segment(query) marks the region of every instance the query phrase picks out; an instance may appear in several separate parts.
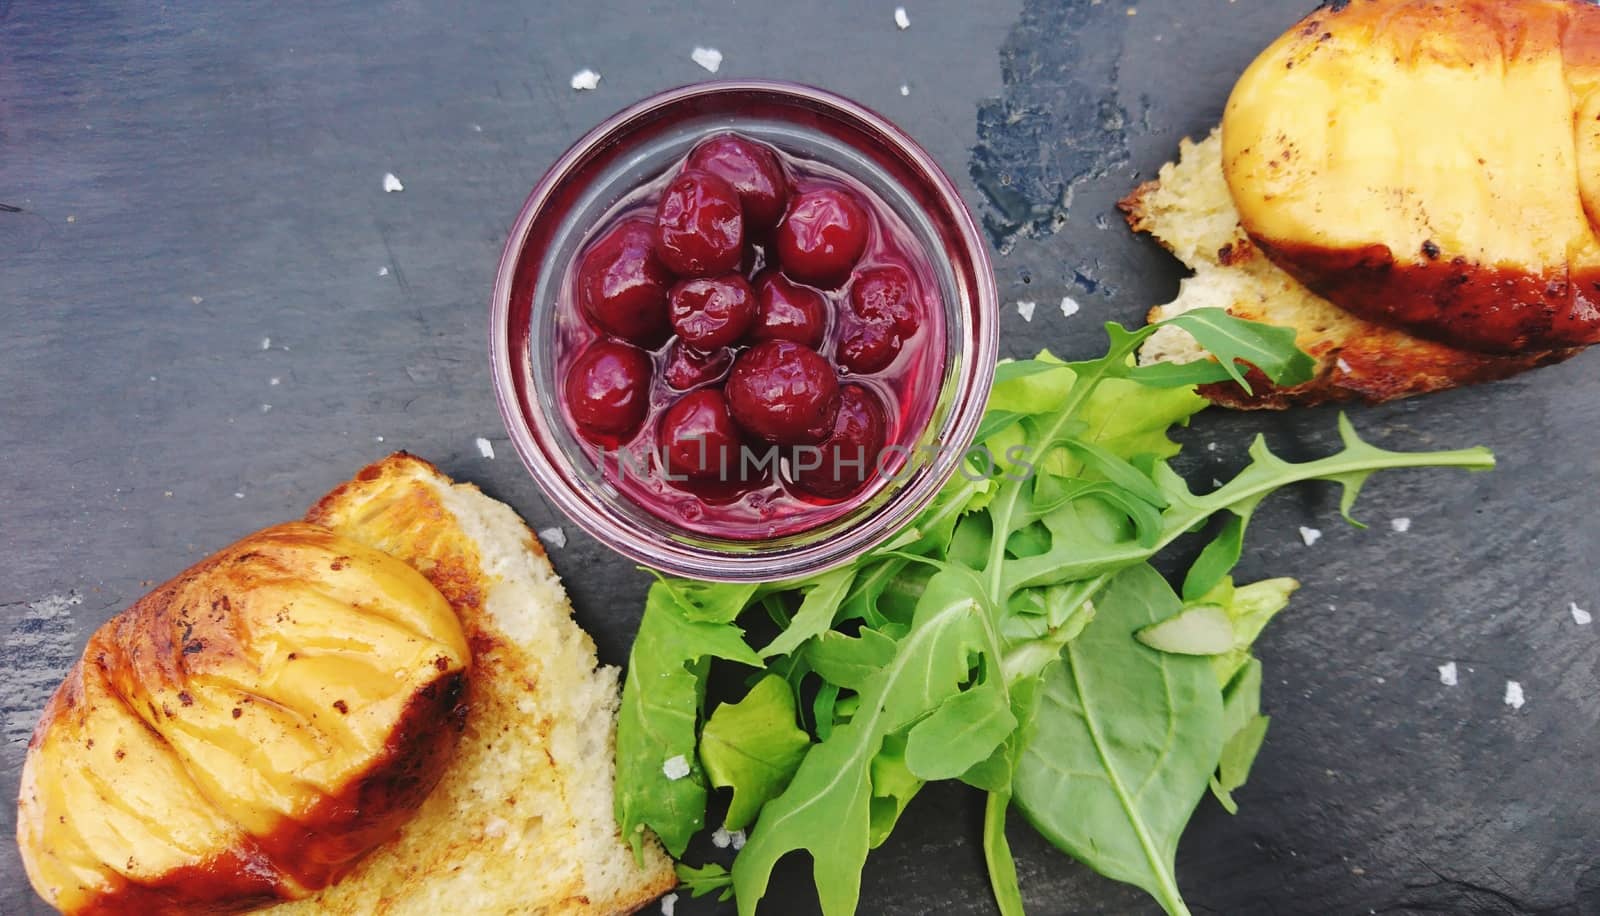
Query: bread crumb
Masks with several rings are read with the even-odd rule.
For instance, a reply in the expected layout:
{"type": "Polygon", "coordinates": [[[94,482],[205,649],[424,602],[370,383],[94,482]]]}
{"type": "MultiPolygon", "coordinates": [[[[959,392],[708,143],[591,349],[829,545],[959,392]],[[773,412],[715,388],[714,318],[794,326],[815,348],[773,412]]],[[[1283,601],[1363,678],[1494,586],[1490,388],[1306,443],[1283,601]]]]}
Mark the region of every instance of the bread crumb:
{"type": "Polygon", "coordinates": [[[538,539],[548,547],[564,548],[567,544],[567,538],[562,527],[551,527],[542,529],[537,532],[538,539]]]}
{"type": "Polygon", "coordinates": [[[1583,626],[1592,625],[1593,619],[1591,612],[1578,606],[1575,602],[1570,603],[1570,613],[1576,625],[1583,626]]]}
{"type": "Polygon", "coordinates": [[[382,184],[383,190],[387,193],[399,192],[404,190],[404,187],[400,180],[392,173],[386,173],[383,177],[382,184]]]}
{"type": "Polygon", "coordinates": [[[1319,529],[1303,526],[1299,526],[1299,533],[1306,547],[1312,547],[1322,538],[1323,534],[1319,529]]]}
{"type": "Polygon", "coordinates": [[[1079,312],[1080,308],[1079,304],[1070,296],[1062,297],[1060,304],[1060,309],[1063,317],[1069,318],[1079,312]]]}
{"type": "Polygon", "coordinates": [[[709,72],[717,73],[723,60],[723,54],[718,49],[696,46],[691,53],[692,60],[709,72]]]}
{"type": "Polygon", "coordinates": [[[601,79],[601,75],[591,69],[586,68],[573,74],[570,80],[570,87],[577,91],[586,91],[596,89],[601,79]]]}
{"type": "Polygon", "coordinates": [[[676,781],[688,776],[691,770],[690,766],[685,756],[680,754],[665,760],[663,764],[663,773],[669,780],[676,781]]]}
{"type": "Polygon", "coordinates": [[[1525,695],[1522,685],[1516,680],[1507,680],[1506,685],[1504,699],[1505,704],[1519,711],[1525,704],[1525,695]]]}
{"type": "Polygon", "coordinates": [[[495,459],[495,451],[492,443],[487,438],[481,437],[477,437],[475,441],[476,445],[481,457],[491,460],[495,459]]]}
{"type": "Polygon", "coordinates": [[[670,893],[661,898],[660,907],[663,916],[674,916],[675,912],[675,907],[678,897],[676,893],[670,893]]]}
{"type": "Polygon", "coordinates": [[[1017,311],[1024,321],[1031,322],[1034,316],[1036,308],[1036,302],[1030,301],[1019,301],[1017,304],[1017,311]]]}
{"type": "Polygon", "coordinates": [[[1391,520],[1391,527],[1395,532],[1404,533],[1410,529],[1411,525],[1411,519],[1407,517],[1399,517],[1391,520]]]}
{"type": "Polygon", "coordinates": [[[894,11],[893,16],[894,22],[898,29],[905,30],[909,28],[910,24],[910,20],[906,9],[902,6],[897,6],[894,11]]]}
{"type": "Polygon", "coordinates": [[[1452,661],[1438,667],[1439,677],[1441,683],[1446,686],[1453,687],[1458,684],[1458,671],[1456,662],[1452,661]]]}

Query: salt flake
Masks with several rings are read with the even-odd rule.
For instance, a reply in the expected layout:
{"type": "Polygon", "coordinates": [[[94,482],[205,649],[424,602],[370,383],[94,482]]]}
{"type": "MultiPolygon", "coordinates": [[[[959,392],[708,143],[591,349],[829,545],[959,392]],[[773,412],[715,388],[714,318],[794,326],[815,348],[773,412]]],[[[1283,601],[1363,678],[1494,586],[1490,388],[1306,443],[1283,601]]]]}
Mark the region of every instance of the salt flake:
{"type": "Polygon", "coordinates": [[[1458,684],[1458,671],[1456,662],[1452,661],[1438,667],[1440,681],[1443,685],[1453,687],[1458,684]]]}
{"type": "Polygon", "coordinates": [[[1017,311],[1024,321],[1032,322],[1036,308],[1036,302],[1030,301],[1019,301],[1017,304],[1017,311]]]}
{"type": "Polygon", "coordinates": [[[910,20],[906,9],[902,6],[895,8],[893,16],[896,25],[901,31],[910,27],[910,20]]]}
{"type": "Polygon", "coordinates": [[[1411,519],[1408,517],[1399,517],[1391,520],[1390,526],[1395,532],[1402,533],[1407,532],[1411,526],[1411,519]]]}
{"type": "Polygon", "coordinates": [[[743,848],[747,839],[745,831],[740,830],[730,832],[730,842],[733,849],[737,852],[743,848]]]}
{"type": "Polygon", "coordinates": [[[567,544],[567,538],[563,529],[559,527],[550,527],[538,531],[537,534],[541,542],[549,546],[553,546],[557,548],[564,548],[567,544]]]}
{"type": "Polygon", "coordinates": [[[401,181],[392,173],[384,173],[382,184],[383,190],[388,193],[404,191],[404,187],[401,181]]]}
{"type": "Polygon", "coordinates": [[[910,92],[910,88],[908,84],[902,84],[899,88],[900,94],[903,96],[909,96],[910,92]]]}
{"type": "Polygon", "coordinates": [[[1300,526],[1299,533],[1306,547],[1310,547],[1314,545],[1322,538],[1323,534],[1319,529],[1304,526],[1300,526]]]}
{"type": "Polygon", "coordinates": [[[380,277],[384,277],[389,275],[389,270],[387,266],[381,266],[376,274],[380,277]]]}
{"type": "Polygon", "coordinates": [[[717,73],[724,58],[722,54],[718,49],[696,46],[691,53],[691,59],[697,64],[711,73],[717,73]]]}
{"type": "Polygon", "coordinates": [[[270,337],[264,337],[261,342],[260,349],[264,351],[269,350],[271,346],[271,341],[270,337]]]}
{"type": "Polygon", "coordinates": [[[476,445],[481,457],[491,460],[495,458],[495,453],[493,445],[487,438],[481,437],[476,437],[476,445]]]}
{"type": "Polygon", "coordinates": [[[732,842],[730,832],[724,827],[718,827],[712,834],[712,842],[715,847],[721,849],[729,848],[732,842]]]}
{"type": "Polygon", "coordinates": [[[1060,305],[1060,309],[1063,316],[1069,318],[1079,312],[1080,308],[1079,304],[1071,297],[1067,296],[1062,298],[1060,305]]]}
{"type": "Polygon", "coordinates": [[[1505,704],[1515,709],[1521,709],[1525,703],[1525,696],[1522,685],[1518,681],[1508,680],[1506,684],[1504,699],[1505,704]]]}
{"type": "Polygon", "coordinates": [[[570,80],[570,87],[577,91],[586,91],[596,89],[601,79],[601,75],[591,69],[586,68],[573,74],[570,80]]]}
{"type": "Polygon", "coordinates": [[[1580,607],[1575,602],[1570,604],[1570,613],[1575,623],[1580,626],[1587,626],[1592,624],[1593,618],[1591,612],[1580,607]]]}
{"type": "Polygon", "coordinates": [[[674,916],[675,912],[675,908],[678,898],[677,893],[669,893],[661,898],[660,907],[663,916],[674,916]]]}
{"type": "Polygon", "coordinates": [[[669,780],[676,781],[688,776],[691,770],[690,766],[685,756],[680,754],[665,760],[663,764],[663,773],[669,780]]]}

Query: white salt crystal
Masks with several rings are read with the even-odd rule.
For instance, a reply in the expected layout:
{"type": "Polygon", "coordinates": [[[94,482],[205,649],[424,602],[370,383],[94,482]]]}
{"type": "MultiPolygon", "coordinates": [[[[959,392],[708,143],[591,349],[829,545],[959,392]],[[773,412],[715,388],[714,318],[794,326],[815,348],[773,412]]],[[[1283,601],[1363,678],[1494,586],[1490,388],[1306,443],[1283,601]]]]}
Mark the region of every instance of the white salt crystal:
{"type": "Polygon", "coordinates": [[[476,445],[481,457],[491,460],[495,458],[495,452],[492,444],[487,438],[481,437],[476,437],[476,445]]]}
{"type": "Polygon", "coordinates": [[[895,8],[893,16],[896,26],[901,30],[909,29],[910,20],[906,9],[902,6],[895,8]]]}
{"type": "Polygon", "coordinates": [[[670,893],[661,898],[660,903],[660,908],[663,916],[675,916],[675,908],[678,898],[677,893],[670,893]]]}
{"type": "Polygon", "coordinates": [[[1456,662],[1452,661],[1438,667],[1440,681],[1443,685],[1452,687],[1458,685],[1458,671],[1456,662]]]}
{"type": "Polygon", "coordinates": [[[688,776],[691,770],[690,766],[685,756],[680,754],[665,760],[663,764],[663,774],[670,780],[676,781],[688,776]]]}
{"type": "Polygon", "coordinates": [[[1069,296],[1061,298],[1060,309],[1063,316],[1069,318],[1077,313],[1080,309],[1079,304],[1069,296]]]}
{"type": "Polygon", "coordinates": [[[1036,308],[1036,302],[1030,301],[1019,301],[1016,306],[1019,314],[1025,321],[1032,322],[1036,308]]]}
{"type": "Polygon", "coordinates": [[[404,190],[404,187],[400,180],[392,173],[385,173],[382,183],[383,189],[386,193],[399,192],[404,190]]]}
{"type": "Polygon", "coordinates": [[[718,49],[696,46],[691,53],[691,59],[697,64],[709,72],[717,73],[723,60],[723,54],[718,49]]]}
{"type": "Polygon", "coordinates": [[[549,546],[553,546],[557,548],[564,548],[567,544],[567,538],[562,528],[558,527],[549,527],[551,528],[540,529],[537,534],[541,542],[549,546]]]}
{"type": "Polygon", "coordinates": [[[1514,680],[1508,680],[1506,684],[1504,699],[1505,704],[1515,709],[1521,709],[1525,703],[1525,695],[1521,684],[1514,680]]]}
{"type": "Polygon", "coordinates": [[[1408,531],[1411,526],[1411,519],[1407,517],[1399,517],[1391,520],[1391,528],[1396,532],[1403,533],[1408,531]]]}
{"type": "Polygon", "coordinates": [[[1323,536],[1322,532],[1318,529],[1304,526],[1299,527],[1299,533],[1306,547],[1314,546],[1323,536]]]}
{"type": "Polygon", "coordinates": [[[1575,602],[1570,604],[1570,613],[1575,623],[1580,626],[1587,626],[1593,623],[1593,617],[1590,611],[1579,607],[1575,602]]]}
{"type": "Polygon", "coordinates": [[[570,86],[573,90],[586,91],[596,89],[601,79],[601,75],[597,72],[586,68],[573,74],[570,80],[570,86]]]}

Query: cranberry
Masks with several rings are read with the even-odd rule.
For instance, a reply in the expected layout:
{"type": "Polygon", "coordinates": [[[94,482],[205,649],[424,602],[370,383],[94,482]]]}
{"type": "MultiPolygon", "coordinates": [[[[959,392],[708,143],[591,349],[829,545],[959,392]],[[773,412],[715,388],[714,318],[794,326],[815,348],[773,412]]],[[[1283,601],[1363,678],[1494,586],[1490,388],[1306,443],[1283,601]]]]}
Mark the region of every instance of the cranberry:
{"type": "Polygon", "coordinates": [[[797,280],[830,289],[842,284],[865,249],[868,234],[869,218],[855,196],[841,189],[825,188],[803,194],[794,200],[778,231],[777,239],[778,259],[787,274],[797,280]]]}
{"type": "Polygon", "coordinates": [[[776,340],[788,340],[805,345],[814,349],[820,347],[826,334],[827,306],[822,296],[814,290],[793,283],[774,270],[758,275],[755,282],[757,312],[750,336],[753,341],[776,340]]]}
{"type": "Polygon", "coordinates": [[[838,380],[831,366],[811,348],[789,341],[767,341],[755,345],[736,359],[726,384],[726,394],[733,417],[744,429],[770,443],[782,445],[814,444],[823,440],[832,429],[838,405],[838,380]]]}
{"type": "Polygon", "coordinates": [[[891,323],[902,337],[910,337],[921,323],[913,280],[908,272],[900,265],[887,265],[862,271],[856,278],[850,291],[850,303],[855,314],[872,323],[891,323]]]}
{"type": "Polygon", "coordinates": [[[714,279],[693,279],[680,282],[671,291],[669,299],[669,315],[672,326],[682,341],[698,349],[707,351],[735,343],[748,331],[756,317],[756,297],[748,282],[739,274],[730,274],[714,279]]]}
{"type": "Polygon", "coordinates": [[[659,430],[659,441],[662,458],[671,474],[696,480],[735,480],[742,463],[743,438],[732,418],[723,392],[712,387],[689,393],[672,405],[664,414],[659,430]]]}
{"type": "Polygon", "coordinates": [[[648,409],[651,378],[651,362],[649,356],[640,349],[615,340],[603,339],[592,344],[574,362],[565,380],[565,395],[568,407],[580,430],[591,437],[625,440],[638,428],[648,409]]]}
{"type": "Polygon", "coordinates": [[[721,134],[701,142],[690,154],[686,167],[708,172],[724,179],[734,188],[740,199],[747,232],[761,232],[776,226],[783,213],[788,193],[787,182],[774,150],[764,144],[733,134],[721,134]]]}
{"type": "Polygon", "coordinates": [[[634,218],[623,222],[594,242],[582,256],[577,277],[578,293],[581,308],[596,327],[610,334],[649,348],[657,346],[670,334],[667,317],[667,292],[673,281],[672,275],[654,253],[655,230],[648,219],[634,218]]]}
{"type": "Polygon", "coordinates": [[[732,363],[733,354],[730,349],[723,347],[710,352],[703,352],[679,342],[673,345],[667,353],[663,376],[668,385],[675,390],[684,391],[720,378],[732,363]]]}
{"type": "Polygon", "coordinates": [[[839,410],[831,434],[818,448],[818,454],[798,453],[789,468],[793,482],[803,490],[824,498],[839,499],[856,493],[875,471],[886,440],[885,412],[879,398],[860,385],[846,385],[841,389],[839,410]]]}
{"type": "Polygon", "coordinates": [[[887,368],[895,359],[901,350],[902,340],[892,324],[880,322],[867,322],[856,325],[847,332],[841,341],[836,354],[839,366],[854,374],[871,374],[887,368]]]}
{"type": "Polygon", "coordinates": [[[738,194],[726,180],[706,172],[690,169],[679,174],[664,190],[657,209],[657,253],[663,263],[677,275],[694,277],[717,275],[737,270],[744,253],[744,230],[738,194]]]}

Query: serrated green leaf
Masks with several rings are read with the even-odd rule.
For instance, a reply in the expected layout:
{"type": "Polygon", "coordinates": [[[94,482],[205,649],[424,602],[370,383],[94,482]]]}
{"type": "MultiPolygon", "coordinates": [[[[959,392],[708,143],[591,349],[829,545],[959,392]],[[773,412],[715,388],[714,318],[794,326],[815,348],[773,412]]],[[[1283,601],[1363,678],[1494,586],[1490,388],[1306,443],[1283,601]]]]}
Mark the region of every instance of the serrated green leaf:
{"type": "Polygon", "coordinates": [[[675,865],[675,871],[681,887],[688,891],[694,899],[713,893],[719,893],[718,902],[724,902],[732,898],[733,893],[731,876],[723,866],[712,862],[698,868],[680,862],[675,865]]]}
{"type": "Polygon", "coordinates": [[[1249,393],[1250,387],[1236,366],[1241,361],[1258,369],[1276,384],[1288,387],[1308,381],[1315,375],[1315,361],[1295,346],[1295,329],[1267,325],[1235,318],[1222,309],[1204,308],[1190,311],[1174,317],[1162,323],[1179,327],[1190,333],[1200,345],[1215,357],[1231,378],[1249,393]]]}
{"type": "Polygon", "coordinates": [[[1224,525],[1222,530],[1203,550],[1190,569],[1183,583],[1182,596],[1185,601],[1197,601],[1217,586],[1237,564],[1242,553],[1243,541],[1248,516],[1235,514],[1224,525]]]}
{"type": "Polygon", "coordinates": [[[1016,727],[1007,693],[1002,682],[992,679],[952,697],[912,727],[907,737],[906,765],[914,775],[925,781],[957,778],[986,760],[1016,727]]]}
{"type": "Polygon", "coordinates": [[[870,628],[863,628],[855,638],[831,631],[823,634],[806,647],[805,654],[811,669],[827,681],[842,688],[858,692],[864,689],[873,677],[895,658],[896,645],[894,640],[870,628]]]}
{"type": "Polygon", "coordinates": [[[795,722],[796,710],[794,697],[787,683],[780,677],[768,676],[760,679],[740,702],[720,705],[713,711],[702,732],[699,751],[701,763],[712,785],[734,791],[723,825],[731,831],[745,828],[769,799],[779,794],[786,786],[812,742],[795,722]]]}
{"type": "Polygon", "coordinates": [[[789,654],[799,648],[808,640],[825,632],[831,627],[855,576],[855,568],[847,566],[819,576],[807,592],[788,627],[760,652],[763,658],[789,654]]]}

